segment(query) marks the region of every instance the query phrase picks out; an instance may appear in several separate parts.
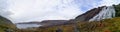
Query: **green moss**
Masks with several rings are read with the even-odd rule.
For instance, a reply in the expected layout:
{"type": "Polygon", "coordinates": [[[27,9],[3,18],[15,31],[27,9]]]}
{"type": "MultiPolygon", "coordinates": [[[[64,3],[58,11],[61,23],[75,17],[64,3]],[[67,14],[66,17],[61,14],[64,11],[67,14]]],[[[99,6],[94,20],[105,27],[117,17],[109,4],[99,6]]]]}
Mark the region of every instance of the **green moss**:
{"type": "Polygon", "coordinates": [[[116,13],[116,17],[120,17],[120,4],[118,5],[113,5],[115,9],[116,13]]]}

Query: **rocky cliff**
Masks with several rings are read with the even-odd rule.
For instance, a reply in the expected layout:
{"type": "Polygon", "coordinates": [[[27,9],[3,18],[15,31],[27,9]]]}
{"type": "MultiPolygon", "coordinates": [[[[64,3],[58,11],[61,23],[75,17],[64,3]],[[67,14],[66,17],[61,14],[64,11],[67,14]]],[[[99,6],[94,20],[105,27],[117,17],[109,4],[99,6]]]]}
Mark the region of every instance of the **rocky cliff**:
{"type": "Polygon", "coordinates": [[[83,13],[83,14],[76,17],[75,20],[82,21],[88,21],[92,18],[99,13],[100,13],[100,12],[102,9],[103,8],[106,6],[101,6],[103,7],[94,8],[90,10],[85,13],[83,13]]]}
{"type": "Polygon", "coordinates": [[[90,10],[83,14],[76,17],[75,20],[80,21],[99,21],[105,19],[113,18],[113,17],[117,16],[118,12],[114,6],[104,6],[96,8],[90,10]]]}

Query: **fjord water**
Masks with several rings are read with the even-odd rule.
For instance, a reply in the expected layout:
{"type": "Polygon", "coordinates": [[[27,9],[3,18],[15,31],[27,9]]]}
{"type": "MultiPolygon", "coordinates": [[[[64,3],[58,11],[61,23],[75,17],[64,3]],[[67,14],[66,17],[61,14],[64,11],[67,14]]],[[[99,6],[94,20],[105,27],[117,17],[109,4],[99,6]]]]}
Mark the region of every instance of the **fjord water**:
{"type": "Polygon", "coordinates": [[[102,9],[99,14],[98,14],[88,21],[99,21],[103,19],[107,19],[110,18],[115,17],[115,12],[116,14],[114,7],[112,6],[107,6],[103,8],[102,9]]]}
{"type": "Polygon", "coordinates": [[[40,27],[42,25],[38,24],[16,24],[17,28],[22,29],[31,28],[34,27],[32,28],[36,27],[40,27]]]}

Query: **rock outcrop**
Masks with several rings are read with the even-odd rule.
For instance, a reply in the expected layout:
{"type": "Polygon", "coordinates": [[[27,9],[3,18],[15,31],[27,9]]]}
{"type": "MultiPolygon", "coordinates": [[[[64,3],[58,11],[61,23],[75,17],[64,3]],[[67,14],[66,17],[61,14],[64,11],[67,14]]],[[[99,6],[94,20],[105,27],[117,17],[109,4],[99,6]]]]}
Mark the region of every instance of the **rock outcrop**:
{"type": "Polygon", "coordinates": [[[80,21],[88,21],[92,18],[99,13],[101,13],[99,12],[103,9],[102,8],[106,7],[104,6],[96,8],[90,10],[83,14],[76,17],[75,20],[80,21]]]}

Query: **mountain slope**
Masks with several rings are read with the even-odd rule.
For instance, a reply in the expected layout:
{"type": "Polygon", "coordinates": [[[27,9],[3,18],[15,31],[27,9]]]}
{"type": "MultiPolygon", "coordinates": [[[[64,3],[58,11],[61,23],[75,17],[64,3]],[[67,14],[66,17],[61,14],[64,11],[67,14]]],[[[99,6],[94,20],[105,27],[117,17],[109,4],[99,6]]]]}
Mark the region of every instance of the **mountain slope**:
{"type": "Polygon", "coordinates": [[[88,21],[92,18],[99,13],[100,13],[100,12],[102,9],[103,8],[106,6],[101,6],[103,7],[94,8],[90,10],[83,14],[76,17],[75,20],[82,21],[88,21]]]}
{"type": "Polygon", "coordinates": [[[75,18],[75,20],[82,21],[99,21],[103,19],[107,19],[117,16],[115,15],[117,11],[116,12],[114,6],[103,6],[101,7],[95,8],[90,10],[83,14],[78,16],[78,17],[75,18]]]}
{"type": "Polygon", "coordinates": [[[16,28],[14,24],[9,20],[1,16],[0,17],[0,32],[5,32],[5,30],[10,29],[15,29],[16,28]]]}

